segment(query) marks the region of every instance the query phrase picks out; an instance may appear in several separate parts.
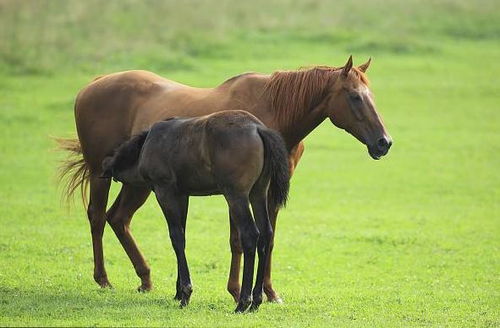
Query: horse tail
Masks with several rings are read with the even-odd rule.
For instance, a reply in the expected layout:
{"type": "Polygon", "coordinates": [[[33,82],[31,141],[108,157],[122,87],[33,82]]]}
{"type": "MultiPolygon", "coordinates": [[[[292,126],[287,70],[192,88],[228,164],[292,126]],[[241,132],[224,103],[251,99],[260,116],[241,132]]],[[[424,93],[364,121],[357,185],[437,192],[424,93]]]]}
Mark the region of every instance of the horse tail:
{"type": "Polygon", "coordinates": [[[103,173],[101,177],[104,178],[116,177],[116,173],[120,172],[133,166],[137,161],[147,136],[150,130],[146,130],[139,134],[134,136],[130,139],[122,144],[114,151],[112,155],[106,157],[103,161],[102,165],[103,173]]]}
{"type": "Polygon", "coordinates": [[[55,140],[58,144],[58,149],[71,153],[67,159],[63,160],[58,170],[59,171],[58,176],[61,183],[63,183],[63,200],[69,203],[77,189],[79,188],[84,206],[88,206],[87,195],[86,197],[89,181],[89,168],[82,155],[81,145],[78,139],[73,139],[55,138],[55,140]]]}
{"type": "Polygon", "coordinates": [[[269,196],[271,201],[279,207],[285,206],[288,197],[290,176],[288,154],[286,146],[280,134],[277,132],[268,128],[262,127],[258,127],[258,132],[263,142],[264,148],[264,170],[270,177],[269,196]]]}

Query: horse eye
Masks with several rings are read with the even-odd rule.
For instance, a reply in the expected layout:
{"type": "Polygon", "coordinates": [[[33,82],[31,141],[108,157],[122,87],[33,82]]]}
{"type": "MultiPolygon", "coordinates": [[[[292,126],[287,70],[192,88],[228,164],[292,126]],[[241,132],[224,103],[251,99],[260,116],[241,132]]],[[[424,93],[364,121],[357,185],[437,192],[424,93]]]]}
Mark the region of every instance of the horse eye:
{"type": "Polygon", "coordinates": [[[362,100],[362,99],[359,94],[353,94],[350,96],[352,100],[358,102],[362,100]]]}

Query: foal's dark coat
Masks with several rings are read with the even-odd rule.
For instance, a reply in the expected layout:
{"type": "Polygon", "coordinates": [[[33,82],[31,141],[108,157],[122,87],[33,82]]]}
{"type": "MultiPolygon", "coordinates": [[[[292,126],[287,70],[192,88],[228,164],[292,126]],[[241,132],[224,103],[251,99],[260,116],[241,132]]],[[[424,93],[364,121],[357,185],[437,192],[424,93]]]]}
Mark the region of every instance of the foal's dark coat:
{"type": "Polygon", "coordinates": [[[244,259],[242,290],[236,312],[243,312],[251,305],[251,309],[256,310],[262,302],[263,280],[266,259],[268,254],[272,229],[268,215],[267,195],[269,188],[270,200],[281,206],[285,204],[288,195],[289,183],[288,152],[280,134],[267,128],[254,116],[244,111],[225,111],[197,118],[176,118],[157,123],[149,130],[134,137],[117,148],[113,155],[106,158],[103,162],[103,177],[111,177],[126,184],[149,187],[153,190],[167,220],[170,236],[178,260],[178,274],[176,298],[180,300],[182,307],[188,303],[192,290],[189,272],[185,255],[185,229],[189,195],[223,194],[229,206],[231,219],[236,226],[241,237],[244,259]],[[255,252],[256,248],[259,256],[255,286],[252,292],[255,252]],[[252,206],[255,222],[250,211],[249,202],[252,206]]]}

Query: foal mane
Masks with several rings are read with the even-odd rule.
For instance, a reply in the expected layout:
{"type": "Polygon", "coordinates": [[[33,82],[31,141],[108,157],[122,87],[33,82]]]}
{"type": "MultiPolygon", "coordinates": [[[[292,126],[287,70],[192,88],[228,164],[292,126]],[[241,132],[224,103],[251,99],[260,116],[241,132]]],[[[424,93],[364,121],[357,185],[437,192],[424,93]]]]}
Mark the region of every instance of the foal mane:
{"type": "MultiPolygon", "coordinates": [[[[338,75],[341,68],[327,66],[304,67],[294,71],[277,71],[273,73],[266,85],[266,89],[271,98],[272,108],[277,121],[288,123],[296,120],[320,103],[328,93],[328,87],[338,75]]],[[[362,83],[368,84],[368,80],[365,74],[355,67],[350,70],[362,83]]]]}

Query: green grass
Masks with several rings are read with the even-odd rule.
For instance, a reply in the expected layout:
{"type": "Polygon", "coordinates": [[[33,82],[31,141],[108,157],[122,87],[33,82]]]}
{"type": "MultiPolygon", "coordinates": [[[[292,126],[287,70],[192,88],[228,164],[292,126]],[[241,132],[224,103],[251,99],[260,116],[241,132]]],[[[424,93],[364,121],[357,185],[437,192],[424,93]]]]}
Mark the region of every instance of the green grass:
{"type": "Polygon", "coordinates": [[[284,326],[291,327],[314,326],[425,326],[500,327],[499,235],[500,163],[500,89],[499,5],[493,1],[392,1],[370,0],[361,5],[312,1],[213,2],[57,1],[0,1],[0,326],[284,326]],[[342,65],[352,52],[358,64],[369,56],[375,57],[369,75],[379,109],[395,142],[389,156],[380,161],[370,160],[363,145],[326,121],[306,139],[306,151],[294,177],[289,205],[279,216],[274,261],[273,282],[285,304],[263,304],[258,314],[232,315],[234,304],[225,289],[229,263],[227,206],[221,197],[192,198],[188,222],[187,253],[195,288],[190,306],[182,311],[172,299],[176,275],[175,262],[163,217],[153,198],[135,216],[132,229],[151,266],[155,289],[146,295],[134,292],[140,281],[111,230],[107,227],[104,240],[106,265],[114,290],[100,290],[92,280],[92,255],[89,229],[84,210],[78,204],[69,212],[60,204],[55,169],[63,155],[52,150],[54,145],[49,136],[74,136],[73,100],[78,90],[96,75],[128,68],[147,68],[175,80],[197,86],[214,86],[232,75],[250,70],[265,72],[314,64],[342,65]]]}

